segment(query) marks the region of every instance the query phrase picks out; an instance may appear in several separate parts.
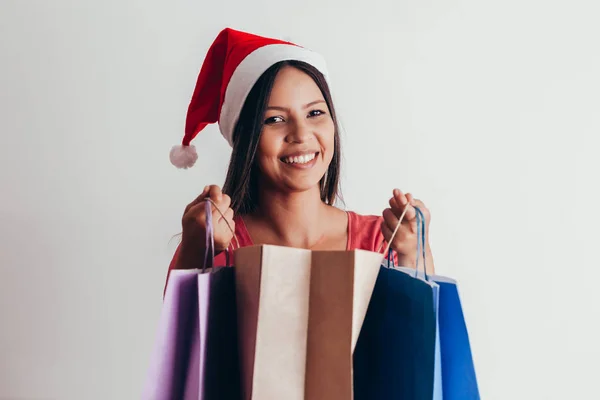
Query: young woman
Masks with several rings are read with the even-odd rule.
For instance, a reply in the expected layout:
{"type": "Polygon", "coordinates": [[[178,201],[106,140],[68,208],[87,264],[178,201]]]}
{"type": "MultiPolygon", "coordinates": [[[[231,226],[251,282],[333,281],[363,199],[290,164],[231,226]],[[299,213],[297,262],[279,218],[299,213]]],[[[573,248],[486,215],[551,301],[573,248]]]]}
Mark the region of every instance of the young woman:
{"type": "MultiPolygon", "coordinates": [[[[185,209],[182,221],[182,240],[169,268],[187,269],[202,267],[205,245],[206,225],[204,201],[208,197],[214,202],[213,215],[216,265],[225,265],[224,251],[232,246],[233,230],[240,246],[267,244],[319,250],[345,250],[362,249],[379,252],[383,242],[389,240],[401,214],[408,207],[405,218],[391,244],[399,265],[415,267],[417,240],[416,212],[413,206],[420,206],[429,225],[429,213],[425,205],[410,194],[394,189],[387,209],[379,216],[364,216],[337,208],[335,204],[338,194],[341,153],[337,119],[330,91],[325,64],[318,54],[290,43],[225,29],[216,39],[208,53],[200,74],[188,113],[183,144],[172,149],[171,162],[181,168],[189,168],[198,158],[190,141],[208,123],[218,122],[221,131],[232,147],[232,155],[223,189],[216,185],[207,186],[185,209]]],[[[427,243],[428,272],[433,272],[433,256],[427,243]]]]}

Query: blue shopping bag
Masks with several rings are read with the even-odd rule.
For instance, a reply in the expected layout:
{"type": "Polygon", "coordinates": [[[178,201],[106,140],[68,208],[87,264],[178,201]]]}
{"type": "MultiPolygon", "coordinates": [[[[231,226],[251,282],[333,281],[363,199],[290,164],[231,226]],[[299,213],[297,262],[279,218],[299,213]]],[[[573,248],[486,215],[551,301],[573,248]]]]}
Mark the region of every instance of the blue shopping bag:
{"type": "MultiPolygon", "coordinates": [[[[417,244],[416,263],[415,269],[402,267],[398,268],[393,265],[392,266],[400,271],[404,272],[417,279],[421,279],[432,287],[434,313],[435,317],[435,330],[436,328],[434,355],[434,375],[432,400],[443,400],[442,368],[441,361],[441,350],[439,324],[439,297],[440,289],[439,285],[431,280],[427,274],[426,261],[426,250],[424,241],[418,240],[417,244]],[[421,254],[423,262],[423,273],[419,272],[419,263],[421,254]]],[[[425,217],[419,209],[417,212],[417,236],[424,239],[423,233],[425,232],[425,217]]],[[[391,248],[388,255],[388,268],[393,260],[393,254],[391,248]]]]}
{"type": "Polygon", "coordinates": [[[391,399],[416,400],[431,399],[434,391],[436,326],[433,287],[429,283],[391,267],[382,264],[372,295],[353,356],[354,375],[354,400],[387,400],[391,399]]]}
{"type": "MultiPolygon", "coordinates": [[[[426,275],[426,267],[424,275],[417,271],[418,276],[436,283],[439,288],[438,301],[437,313],[438,325],[439,355],[441,363],[441,394],[444,400],[479,400],[480,398],[468,332],[456,281],[448,277],[436,275],[426,275]]],[[[425,243],[425,221],[421,210],[416,207],[419,225],[420,249],[422,250],[425,243]]],[[[403,267],[396,268],[408,274],[415,274],[415,270],[403,267]]],[[[436,388],[434,400],[441,398],[436,388]]]]}
{"type": "MultiPolygon", "coordinates": [[[[479,400],[480,398],[468,332],[456,281],[445,276],[429,275],[429,279],[439,286],[438,325],[439,354],[436,351],[436,367],[439,356],[441,363],[441,383],[443,400],[479,400]]],[[[396,268],[407,274],[414,274],[414,269],[403,267],[396,268]]],[[[439,393],[433,399],[439,399],[439,393]]]]}
{"type": "Polygon", "coordinates": [[[479,400],[480,398],[469,338],[456,282],[446,278],[432,277],[440,286],[440,302],[439,315],[442,370],[443,392],[445,400],[479,400]]]}

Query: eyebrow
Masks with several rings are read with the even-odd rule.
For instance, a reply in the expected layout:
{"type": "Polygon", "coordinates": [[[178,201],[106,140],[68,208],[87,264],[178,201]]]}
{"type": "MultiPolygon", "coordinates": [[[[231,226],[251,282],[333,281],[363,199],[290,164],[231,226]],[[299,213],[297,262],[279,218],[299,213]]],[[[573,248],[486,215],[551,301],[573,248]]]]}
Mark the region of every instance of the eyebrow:
{"type": "MultiPolygon", "coordinates": [[[[266,108],[268,109],[266,110],[274,110],[285,111],[289,111],[289,108],[285,107],[275,106],[270,106],[266,108]]],[[[305,109],[317,104],[321,103],[325,103],[325,100],[316,100],[306,104],[303,108],[305,109]]]]}

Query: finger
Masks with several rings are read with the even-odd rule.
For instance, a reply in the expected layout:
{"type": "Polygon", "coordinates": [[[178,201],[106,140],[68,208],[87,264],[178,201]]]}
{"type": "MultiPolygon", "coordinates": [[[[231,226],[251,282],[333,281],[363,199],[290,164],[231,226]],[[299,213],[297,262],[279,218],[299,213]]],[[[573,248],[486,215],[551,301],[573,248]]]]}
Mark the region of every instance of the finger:
{"type": "MultiPolygon", "coordinates": [[[[221,200],[219,203],[211,198],[212,202],[211,206],[213,221],[219,221],[223,216],[226,210],[228,210],[231,204],[231,199],[228,195],[220,194],[215,190],[211,188],[209,191],[213,196],[220,196],[221,200]]],[[[199,202],[191,207],[187,212],[194,213],[204,213],[206,205],[202,202],[199,202]]]]}
{"type": "Polygon", "coordinates": [[[230,197],[226,195],[222,195],[222,199],[221,202],[214,202],[214,204],[211,204],[212,213],[214,221],[220,221],[228,210],[230,209],[231,201],[230,197]]]}
{"type": "Polygon", "coordinates": [[[398,208],[394,210],[399,217],[404,211],[407,206],[408,208],[405,214],[405,220],[412,220],[416,218],[416,212],[414,208],[410,204],[409,200],[406,195],[405,195],[398,189],[394,189],[394,198],[396,202],[399,206],[398,208]]]}
{"type": "Polygon", "coordinates": [[[408,209],[405,214],[405,220],[411,221],[416,218],[416,210],[410,205],[409,198],[405,195],[398,189],[394,189],[394,197],[390,200],[390,204],[395,215],[399,218],[403,213],[405,208],[408,207],[408,209]]]}
{"type": "Polygon", "coordinates": [[[407,192],[406,197],[410,208],[407,212],[407,218],[408,220],[412,220],[416,218],[416,209],[414,208],[416,205],[415,200],[412,194],[407,192]]]}
{"type": "Polygon", "coordinates": [[[425,204],[421,200],[415,199],[414,202],[415,206],[417,206],[422,212],[426,222],[429,223],[431,215],[430,211],[425,204]]]}
{"type": "Polygon", "coordinates": [[[402,208],[397,202],[395,197],[391,197],[389,201],[389,204],[392,209],[397,210],[402,210],[402,208]]]}
{"type": "Polygon", "coordinates": [[[390,229],[385,221],[382,221],[381,226],[381,231],[384,238],[387,243],[389,243],[393,233],[393,230],[390,229]]]}
{"type": "Polygon", "coordinates": [[[421,200],[415,199],[414,199],[411,194],[411,203],[414,207],[418,207],[425,215],[427,210],[427,209],[425,205],[421,200]]]}
{"type": "Polygon", "coordinates": [[[399,201],[400,197],[404,195],[403,194],[399,189],[394,189],[393,194],[389,201],[389,204],[391,208],[394,212],[397,217],[399,218],[403,212],[404,208],[403,204],[399,201]]]}
{"type": "Polygon", "coordinates": [[[221,201],[218,203],[217,203],[220,210],[224,213],[230,208],[231,204],[231,197],[226,194],[222,194],[221,201]]]}
{"type": "Polygon", "coordinates": [[[396,227],[399,219],[392,210],[388,208],[384,210],[382,214],[384,222],[388,227],[390,229],[393,231],[396,227]]]}
{"type": "Polygon", "coordinates": [[[407,203],[405,206],[400,207],[396,208],[392,208],[393,213],[399,218],[404,214],[404,220],[411,221],[409,220],[414,220],[416,217],[416,212],[415,208],[411,205],[407,203]],[[405,208],[407,209],[405,213],[405,208]]]}
{"type": "Polygon", "coordinates": [[[224,215],[224,219],[226,219],[229,223],[233,223],[234,213],[233,209],[229,208],[225,211],[224,215]]]}
{"type": "Polygon", "coordinates": [[[409,202],[405,195],[398,189],[394,189],[393,194],[396,201],[399,206],[403,209],[405,205],[409,203],[409,202]]]}
{"type": "Polygon", "coordinates": [[[408,208],[405,215],[405,220],[408,221],[412,221],[416,219],[416,209],[412,206],[409,204],[407,204],[406,207],[408,208]]]}
{"type": "Polygon", "coordinates": [[[205,199],[208,193],[210,186],[206,186],[203,190],[192,202],[187,205],[184,213],[187,213],[191,208],[205,199]]]}
{"type": "Polygon", "coordinates": [[[425,208],[425,204],[423,203],[424,202],[418,199],[414,199],[413,197],[413,205],[415,205],[419,207],[420,208],[425,208]]]}
{"type": "Polygon", "coordinates": [[[189,210],[185,213],[199,221],[204,221],[206,217],[206,213],[205,210],[206,204],[202,201],[198,203],[189,208],[189,210]]]}
{"type": "Polygon", "coordinates": [[[427,208],[423,202],[424,201],[418,200],[420,199],[415,199],[413,195],[409,193],[409,194],[406,195],[410,202],[410,203],[413,207],[417,207],[420,208],[424,215],[427,215],[428,211],[427,208]]]}
{"type": "Polygon", "coordinates": [[[235,233],[235,222],[233,218],[233,210],[229,209],[224,213],[225,217],[221,217],[218,221],[219,230],[220,229],[222,229],[222,231],[227,233],[229,236],[233,236],[235,233]]]}
{"type": "Polygon", "coordinates": [[[228,221],[226,222],[231,222],[233,219],[233,210],[230,208],[222,209],[220,206],[217,210],[217,208],[213,207],[212,211],[213,221],[216,221],[216,223],[221,223],[224,219],[228,221]]]}
{"type": "Polygon", "coordinates": [[[209,191],[209,197],[216,203],[220,203],[222,200],[222,194],[221,189],[219,186],[215,185],[211,185],[209,191]]]}

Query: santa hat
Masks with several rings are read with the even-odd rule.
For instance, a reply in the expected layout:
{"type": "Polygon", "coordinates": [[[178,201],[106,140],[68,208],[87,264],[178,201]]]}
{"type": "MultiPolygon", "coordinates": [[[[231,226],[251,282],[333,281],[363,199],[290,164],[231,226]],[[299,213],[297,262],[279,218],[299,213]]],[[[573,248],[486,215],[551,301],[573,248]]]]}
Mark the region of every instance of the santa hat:
{"type": "Polygon", "coordinates": [[[194,165],[198,157],[195,147],[191,143],[198,133],[209,124],[218,122],[221,133],[230,145],[233,145],[233,131],[247,96],[255,83],[266,70],[276,63],[288,60],[303,61],[313,66],[327,78],[326,62],[319,54],[297,45],[286,41],[268,38],[227,28],[221,31],[209,49],[199,74],[186,117],[185,132],[181,145],[174,146],[170,153],[171,163],[179,168],[188,168],[194,165]]]}

